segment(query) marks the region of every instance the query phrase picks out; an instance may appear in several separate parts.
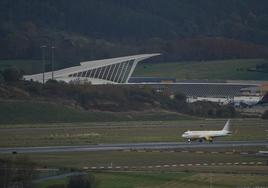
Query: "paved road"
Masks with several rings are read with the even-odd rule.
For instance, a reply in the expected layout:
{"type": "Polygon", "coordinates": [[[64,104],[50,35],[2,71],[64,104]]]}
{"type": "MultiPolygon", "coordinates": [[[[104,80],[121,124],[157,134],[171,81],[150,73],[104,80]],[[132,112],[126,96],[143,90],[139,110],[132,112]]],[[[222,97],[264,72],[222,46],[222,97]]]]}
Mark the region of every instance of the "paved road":
{"type": "Polygon", "coordinates": [[[44,153],[67,152],[81,152],[106,151],[129,150],[141,150],[148,149],[146,150],[155,149],[188,149],[193,148],[191,149],[214,148],[222,148],[239,147],[252,146],[250,147],[259,146],[268,146],[268,142],[264,140],[262,141],[220,141],[212,143],[198,143],[172,142],[166,142],[144,143],[137,143],[115,144],[101,144],[91,145],[69,146],[59,146],[37,147],[28,147],[6,148],[0,148],[0,153],[11,153],[15,151],[18,153],[44,153]]]}
{"type": "Polygon", "coordinates": [[[72,173],[67,173],[59,175],[52,176],[48,177],[43,177],[39,179],[32,181],[35,183],[39,183],[44,181],[53,180],[61,179],[72,176],[85,175],[87,175],[87,173],[83,172],[70,172],[72,173]]]}

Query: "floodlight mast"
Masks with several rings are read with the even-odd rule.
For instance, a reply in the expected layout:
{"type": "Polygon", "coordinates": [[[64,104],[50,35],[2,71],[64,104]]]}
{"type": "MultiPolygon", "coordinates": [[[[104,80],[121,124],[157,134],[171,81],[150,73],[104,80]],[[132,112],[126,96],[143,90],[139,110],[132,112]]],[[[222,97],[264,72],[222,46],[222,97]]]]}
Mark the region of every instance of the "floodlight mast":
{"type": "Polygon", "coordinates": [[[51,69],[52,75],[52,80],[54,80],[54,60],[55,56],[54,51],[56,47],[55,46],[51,46],[51,67],[52,71],[51,69]]]}
{"type": "Polygon", "coordinates": [[[42,79],[44,85],[45,81],[45,48],[47,48],[47,46],[45,45],[44,45],[40,46],[40,47],[42,51],[42,73],[43,79],[42,77],[43,81],[42,79]]]}

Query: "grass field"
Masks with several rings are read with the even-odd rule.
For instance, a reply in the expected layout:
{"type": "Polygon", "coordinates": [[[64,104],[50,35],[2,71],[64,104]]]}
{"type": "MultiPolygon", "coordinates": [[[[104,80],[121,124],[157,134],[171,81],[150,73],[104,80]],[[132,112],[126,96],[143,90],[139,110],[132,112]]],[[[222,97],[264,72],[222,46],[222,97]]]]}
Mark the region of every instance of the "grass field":
{"type": "MultiPolygon", "coordinates": [[[[84,169],[87,167],[97,166],[98,167],[103,166],[107,169],[107,166],[113,166],[112,170],[99,170],[91,172],[95,175],[98,183],[98,187],[156,187],[194,187],[198,185],[206,187],[209,183],[213,183],[213,187],[229,187],[250,185],[251,186],[256,185],[260,186],[267,185],[268,167],[263,165],[266,163],[265,158],[261,158],[253,156],[244,156],[239,153],[229,154],[217,149],[211,149],[203,153],[195,151],[186,153],[181,151],[177,152],[166,151],[162,152],[140,152],[134,151],[122,152],[118,151],[106,152],[84,152],[62,153],[36,154],[26,154],[30,159],[36,162],[41,167],[68,169],[84,169]],[[233,163],[239,161],[240,165],[212,165],[210,163],[233,163]],[[244,162],[256,162],[262,162],[262,165],[241,165],[244,162]],[[197,163],[208,163],[208,166],[196,166],[197,163]],[[159,168],[149,168],[156,165],[163,165],[159,168]],[[186,165],[182,167],[178,164],[189,164],[193,164],[190,166],[186,165]],[[177,167],[172,167],[171,164],[177,164],[177,167]],[[118,170],[116,166],[121,166],[122,168],[118,170]],[[164,167],[168,163],[169,167],[164,167]],[[210,153],[217,151],[219,153],[210,153]],[[129,167],[127,170],[125,166],[129,167]]],[[[62,179],[42,182],[39,187],[46,187],[52,184],[62,184],[66,183],[66,178],[62,179]]],[[[242,147],[238,151],[256,152],[265,148],[247,147],[242,147]]],[[[5,157],[11,158],[11,154],[0,155],[0,158],[5,157]]],[[[225,151],[233,151],[232,148],[225,148],[225,151]]]]}
{"type": "Polygon", "coordinates": [[[143,120],[147,121],[154,120],[171,120],[190,119],[194,119],[186,115],[182,115],[177,113],[167,112],[136,112],[122,113],[100,112],[93,112],[85,111],[68,106],[62,105],[52,102],[32,101],[4,100],[0,100],[0,124],[9,124],[42,123],[65,122],[87,122],[124,121],[143,120]]]}
{"type": "MultiPolygon", "coordinates": [[[[0,125],[0,147],[31,146],[75,145],[84,144],[107,143],[147,142],[184,141],[181,137],[181,135],[184,131],[191,130],[216,130],[222,128],[226,120],[224,119],[212,119],[208,120],[188,120],[166,121],[133,121],[111,122],[99,122],[77,123],[61,123],[39,124],[4,124],[0,125]]],[[[267,138],[266,131],[268,128],[268,122],[260,119],[234,119],[232,122],[233,135],[229,137],[219,138],[222,140],[263,140],[267,138]]]]}
{"type": "Polygon", "coordinates": [[[49,180],[48,180],[41,183],[37,183],[36,186],[40,188],[46,188],[53,185],[53,186],[62,185],[67,185],[67,183],[68,179],[66,178],[61,179],[49,180]]]}
{"type": "MultiPolygon", "coordinates": [[[[198,153],[168,152],[119,152],[116,151],[112,152],[78,152],[72,153],[30,154],[29,157],[40,164],[50,167],[60,167],[80,169],[85,167],[100,166],[113,166],[114,170],[107,171],[97,170],[90,173],[93,173],[97,181],[98,188],[151,187],[204,187],[208,187],[210,184],[217,188],[226,187],[251,186],[267,186],[268,182],[267,177],[268,167],[263,165],[259,166],[252,165],[248,166],[233,165],[229,166],[195,166],[196,163],[209,163],[228,162],[232,163],[236,161],[243,162],[265,162],[265,158],[247,157],[237,154],[228,154],[220,153],[216,154],[206,153],[198,153]],[[149,165],[163,165],[166,164],[178,164],[178,167],[160,168],[143,168],[149,165]],[[125,169],[115,170],[116,166],[127,166],[131,169],[125,169]],[[179,167],[179,164],[189,164],[190,162],[194,166],[179,167]],[[136,168],[133,170],[133,165],[136,168]]],[[[45,187],[52,184],[62,184],[66,183],[66,179],[60,179],[41,183],[40,187],[45,187]]],[[[257,148],[252,147],[248,148],[240,148],[241,151],[257,151],[264,148],[257,148]]],[[[232,149],[228,148],[226,151],[232,149]]],[[[214,152],[218,150],[213,149],[214,152]]]]}
{"type": "Polygon", "coordinates": [[[223,174],[195,173],[96,173],[95,175],[97,179],[100,179],[98,188],[112,188],[135,187],[158,188],[171,187],[169,188],[178,187],[191,188],[195,187],[204,188],[210,187],[217,188],[242,187],[259,187],[268,185],[268,176],[256,175],[245,175],[223,174]]]}
{"type": "MultiPolygon", "coordinates": [[[[196,150],[189,150],[187,153],[179,150],[172,151],[168,150],[156,151],[120,151],[86,152],[58,153],[26,154],[29,158],[38,163],[40,167],[67,169],[83,169],[95,166],[100,167],[113,166],[114,172],[107,172],[99,170],[93,172],[100,188],[137,187],[209,187],[210,181],[215,188],[247,186],[268,186],[267,178],[268,167],[264,166],[266,159],[253,156],[245,156],[239,153],[244,152],[254,153],[267,148],[261,147],[242,147],[238,148],[205,149],[202,153],[196,150]],[[241,165],[242,162],[249,164],[251,161],[255,164],[262,161],[262,165],[241,165]],[[121,172],[115,169],[116,166],[127,167],[131,167],[128,169],[120,169],[121,172]],[[149,166],[163,165],[161,168],[149,168],[149,166]],[[202,164],[207,162],[208,166],[197,166],[194,164],[202,164]],[[192,166],[179,166],[179,164],[192,164],[192,166]],[[235,162],[240,162],[240,165],[234,165],[235,162]],[[232,165],[226,165],[226,163],[232,163],[232,165]],[[164,165],[170,166],[164,169],[164,165]],[[220,162],[225,165],[219,166],[220,162]],[[215,162],[217,165],[210,164],[215,162]],[[178,166],[170,167],[175,164],[178,166]]],[[[148,142],[169,141],[182,141],[180,135],[184,130],[218,129],[222,128],[225,120],[221,119],[165,121],[133,121],[111,122],[65,123],[29,124],[2,124],[0,127],[0,139],[1,147],[18,146],[37,146],[60,145],[70,145],[100,143],[148,142]]],[[[265,131],[268,127],[268,122],[260,119],[234,119],[232,122],[233,136],[223,139],[232,140],[265,140],[267,136],[265,131]]],[[[41,183],[39,187],[46,187],[52,184],[62,184],[66,183],[66,179],[60,179],[41,183]]],[[[0,158],[5,157],[11,157],[12,154],[1,154],[0,158]]],[[[25,154],[16,154],[19,156],[25,154]]]]}
{"type": "MultiPolygon", "coordinates": [[[[128,166],[131,170],[133,166],[137,169],[141,170],[143,169],[152,171],[153,170],[159,170],[164,168],[162,167],[149,169],[147,166],[163,165],[171,165],[176,164],[179,166],[171,169],[176,170],[197,170],[201,168],[209,168],[204,166],[196,167],[195,164],[212,163],[222,163],[245,162],[261,162],[265,163],[265,159],[252,156],[244,156],[239,153],[227,154],[224,152],[215,153],[211,153],[219,150],[215,149],[212,149],[204,153],[200,153],[195,151],[185,153],[180,150],[176,152],[164,151],[166,152],[158,152],[154,151],[150,152],[124,151],[113,151],[91,152],[79,152],[53,153],[31,154],[27,154],[30,158],[38,163],[42,166],[48,166],[54,168],[76,168],[81,169],[85,167],[98,167],[102,166],[106,168],[112,166],[115,171],[116,166],[122,166],[121,171],[124,166],[128,166]],[[184,166],[186,167],[180,167],[179,164],[193,164],[193,167],[184,166]],[[146,166],[145,168],[142,167],[146,166]]],[[[265,147],[260,147],[256,148],[252,147],[243,148],[243,151],[248,152],[255,152],[255,153],[264,148],[265,147]]],[[[216,171],[233,172],[237,166],[233,169],[231,168],[235,166],[223,166],[216,171]]],[[[226,148],[225,151],[233,151],[234,148],[226,148]]],[[[12,154],[2,155],[3,156],[9,156],[12,154]]],[[[216,165],[210,168],[212,169],[216,167],[216,165]]],[[[17,154],[20,155],[25,155],[23,154],[17,154]]],[[[268,167],[265,169],[268,170],[268,167]]],[[[245,168],[243,171],[245,172],[245,168]]]]}
{"type": "MultiPolygon", "coordinates": [[[[100,172],[98,173],[94,173],[97,183],[97,188],[129,188],[133,187],[146,188],[164,188],[168,187],[173,188],[177,187],[190,188],[196,188],[194,187],[205,188],[209,187],[218,188],[223,188],[246,187],[267,187],[268,183],[268,175],[258,175],[236,174],[220,174],[202,173],[168,172],[129,172],[100,172]]],[[[67,179],[60,180],[55,180],[46,182],[39,185],[39,187],[44,188],[50,185],[57,184],[66,184],[67,179]]]]}
{"type": "Polygon", "coordinates": [[[163,63],[155,64],[149,63],[139,64],[134,72],[134,76],[138,76],[159,77],[161,76],[166,77],[174,77],[180,80],[188,79],[189,80],[193,79],[214,80],[268,80],[268,73],[248,72],[247,69],[249,68],[253,68],[257,65],[265,63],[268,63],[268,61],[263,59],[235,59],[233,60],[225,60],[211,61],[189,62],[181,62],[163,63]]]}

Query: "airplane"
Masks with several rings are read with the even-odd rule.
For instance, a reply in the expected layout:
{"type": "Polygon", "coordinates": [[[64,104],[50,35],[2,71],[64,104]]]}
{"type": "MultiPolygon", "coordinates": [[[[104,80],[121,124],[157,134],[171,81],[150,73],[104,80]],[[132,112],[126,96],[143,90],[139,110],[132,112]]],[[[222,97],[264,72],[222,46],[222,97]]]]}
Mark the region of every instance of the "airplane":
{"type": "Polygon", "coordinates": [[[233,101],[231,103],[235,105],[233,106],[240,107],[238,106],[245,107],[251,107],[259,105],[262,105],[268,103],[268,91],[263,97],[249,96],[243,96],[235,97],[233,101]]]}
{"type": "Polygon", "coordinates": [[[230,135],[233,133],[230,130],[230,118],[225,124],[224,128],[222,130],[210,131],[187,131],[182,134],[182,137],[188,139],[188,143],[189,142],[196,140],[200,140],[198,141],[201,142],[204,140],[210,142],[210,143],[213,142],[213,138],[217,137],[221,137],[230,135]]]}

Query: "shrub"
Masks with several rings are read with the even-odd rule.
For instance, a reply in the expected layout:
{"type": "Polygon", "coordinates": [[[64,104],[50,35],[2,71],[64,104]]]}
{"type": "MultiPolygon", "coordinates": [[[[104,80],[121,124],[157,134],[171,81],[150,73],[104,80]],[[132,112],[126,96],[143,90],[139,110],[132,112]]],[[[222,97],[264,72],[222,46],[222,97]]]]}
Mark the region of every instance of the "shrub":
{"type": "Polygon", "coordinates": [[[96,181],[94,176],[90,174],[88,175],[81,175],[71,176],[69,179],[68,186],[66,187],[71,188],[92,188],[96,187],[96,181]]]}
{"type": "Polygon", "coordinates": [[[9,69],[5,69],[2,74],[3,74],[4,80],[7,82],[14,82],[20,80],[22,77],[22,72],[19,70],[15,68],[7,68],[9,69]]]}
{"type": "Polygon", "coordinates": [[[4,77],[2,71],[0,71],[0,84],[3,83],[4,83],[5,79],[4,81],[4,77]]]}
{"type": "Polygon", "coordinates": [[[7,159],[0,159],[0,187],[23,187],[27,188],[28,187],[32,187],[32,181],[34,177],[35,173],[35,168],[36,164],[32,162],[29,158],[22,156],[18,156],[20,157],[15,157],[11,159],[5,158],[7,159]]]}
{"type": "Polygon", "coordinates": [[[63,184],[56,184],[52,185],[50,185],[46,188],[65,188],[67,187],[63,184]]]}
{"type": "Polygon", "coordinates": [[[263,113],[262,118],[264,119],[268,119],[268,110],[267,110],[263,113]]]}

